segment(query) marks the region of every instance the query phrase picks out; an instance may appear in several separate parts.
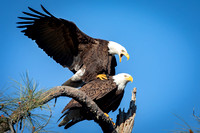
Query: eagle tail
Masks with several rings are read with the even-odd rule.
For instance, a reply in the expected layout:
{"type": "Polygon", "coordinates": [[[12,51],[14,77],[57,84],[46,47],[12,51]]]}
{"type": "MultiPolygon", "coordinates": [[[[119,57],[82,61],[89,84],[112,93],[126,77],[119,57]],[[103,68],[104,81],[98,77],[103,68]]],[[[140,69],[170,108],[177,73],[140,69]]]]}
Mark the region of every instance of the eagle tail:
{"type": "Polygon", "coordinates": [[[65,129],[67,129],[77,123],[85,119],[78,119],[80,120],[75,120],[68,123],[64,128],[65,129]]]}
{"type": "Polygon", "coordinates": [[[81,114],[81,109],[79,108],[75,108],[73,109],[69,109],[61,118],[64,116],[65,116],[61,122],[60,122],[58,126],[61,127],[59,126],[64,126],[65,124],[65,129],[69,128],[70,127],[78,122],[82,121],[83,119],[84,121],[84,118],[81,114]]]}
{"type": "Polygon", "coordinates": [[[71,78],[70,79],[63,83],[62,86],[69,86],[77,88],[83,85],[84,83],[83,84],[82,80],[76,81],[72,81],[71,78]]]}

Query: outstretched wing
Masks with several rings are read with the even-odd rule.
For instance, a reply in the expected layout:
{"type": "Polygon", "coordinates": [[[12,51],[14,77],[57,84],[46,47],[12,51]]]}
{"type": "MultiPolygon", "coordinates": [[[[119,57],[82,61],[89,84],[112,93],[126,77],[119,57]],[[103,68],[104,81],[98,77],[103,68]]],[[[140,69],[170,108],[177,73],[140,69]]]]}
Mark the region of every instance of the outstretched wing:
{"type": "Polygon", "coordinates": [[[28,7],[32,12],[33,13],[23,12],[23,13],[29,17],[18,17],[24,21],[16,23],[19,24],[18,28],[25,28],[25,29],[21,31],[27,36],[33,40],[35,40],[39,47],[42,49],[51,57],[58,63],[65,67],[70,67],[74,61],[74,57],[78,55],[80,50],[85,48],[85,44],[91,43],[94,39],[88,36],[78,29],[78,27],[72,22],[63,19],[59,19],[55,17],[51,14],[41,5],[42,8],[45,13],[45,14],[39,12],[29,7],[28,7]]]}
{"type": "MultiPolygon", "coordinates": [[[[100,99],[106,95],[110,94],[108,93],[110,92],[116,89],[117,89],[117,87],[115,83],[114,83],[112,79],[106,80],[102,80],[98,79],[88,83],[81,88],[79,89],[84,92],[85,92],[87,96],[89,96],[92,100],[96,101],[100,99]]],[[[77,101],[76,102],[73,98],[65,107],[62,112],[62,113],[66,110],[70,108],[79,107],[81,107],[81,103],[80,105],[77,101]]]]}

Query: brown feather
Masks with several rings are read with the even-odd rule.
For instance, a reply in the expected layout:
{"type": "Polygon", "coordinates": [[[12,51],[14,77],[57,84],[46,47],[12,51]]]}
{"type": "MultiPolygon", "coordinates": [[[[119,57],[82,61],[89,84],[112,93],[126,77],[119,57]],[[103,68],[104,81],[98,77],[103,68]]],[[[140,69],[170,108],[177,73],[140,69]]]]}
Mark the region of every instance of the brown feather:
{"type": "MultiPolygon", "coordinates": [[[[105,112],[110,112],[112,109],[114,112],[119,105],[123,96],[124,92],[125,91],[119,91],[117,90],[117,86],[111,77],[107,80],[103,80],[97,79],[86,84],[82,87],[79,89],[84,92],[85,92],[87,96],[88,96],[97,103],[98,106],[105,112]]],[[[72,99],[63,110],[62,113],[68,109],[76,108],[79,107],[83,107],[78,102],[73,99],[72,99]]]]}

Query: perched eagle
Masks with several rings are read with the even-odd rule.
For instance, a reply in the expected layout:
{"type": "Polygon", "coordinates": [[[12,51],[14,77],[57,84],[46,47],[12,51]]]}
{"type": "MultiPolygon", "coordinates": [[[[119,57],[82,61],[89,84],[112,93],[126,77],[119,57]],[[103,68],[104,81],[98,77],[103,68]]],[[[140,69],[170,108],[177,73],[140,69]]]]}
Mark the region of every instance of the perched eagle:
{"type": "MultiPolygon", "coordinates": [[[[103,80],[97,79],[90,82],[84,85],[80,88],[80,90],[86,93],[99,107],[103,112],[107,113],[111,111],[115,111],[118,107],[121,101],[124,94],[124,89],[126,85],[129,81],[133,82],[133,78],[130,75],[125,73],[122,73],[117,75],[108,77],[108,80],[103,80]]],[[[66,129],[80,121],[85,120],[89,120],[91,119],[88,115],[86,111],[83,109],[81,104],[80,104],[76,101],[72,99],[63,110],[62,113],[66,111],[67,109],[67,112],[60,118],[64,117],[62,121],[60,122],[59,126],[65,126],[66,129]]]]}
{"type": "Polygon", "coordinates": [[[125,55],[129,60],[129,56],[126,49],[122,46],[116,42],[93,38],[87,35],[80,30],[73,22],[59,18],[55,17],[51,14],[41,5],[42,8],[45,14],[37,11],[29,7],[28,8],[34,13],[22,12],[29,17],[17,17],[25,21],[16,23],[19,24],[18,28],[26,28],[20,32],[22,32],[27,36],[36,42],[39,47],[45,51],[47,55],[51,57],[58,63],[64,67],[69,68],[74,74],[70,79],[63,84],[68,86],[79,87],[83,83],[87,83],[92,80],[96,79],[97,76],[101,79],[106,79],[106,75],[115,75],[115,68],[117,64],[114,54],[120,55],[119,56],[120,63],[123,55],[125,55]]]}

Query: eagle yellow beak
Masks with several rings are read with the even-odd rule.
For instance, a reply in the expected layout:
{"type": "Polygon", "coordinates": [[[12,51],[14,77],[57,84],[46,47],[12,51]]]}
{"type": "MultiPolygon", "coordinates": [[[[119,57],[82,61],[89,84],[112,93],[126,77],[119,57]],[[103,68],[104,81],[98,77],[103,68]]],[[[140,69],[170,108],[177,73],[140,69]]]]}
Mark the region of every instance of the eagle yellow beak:
{"type": "Polygon", "coordinates": [[[133,78],[134,77],[130,76],[125,79],[128,81],[129,81],[133,82],[133,78]]]}
{"type": "Polygon", "coordinates": [[[127,57],[127,60],[129,60],[129,56],[130,57],[128,53],[126,52],[122,52],[119,57],[120,59],[120,63],[122,59],[122,57],[123,55],[127,57]]]}

